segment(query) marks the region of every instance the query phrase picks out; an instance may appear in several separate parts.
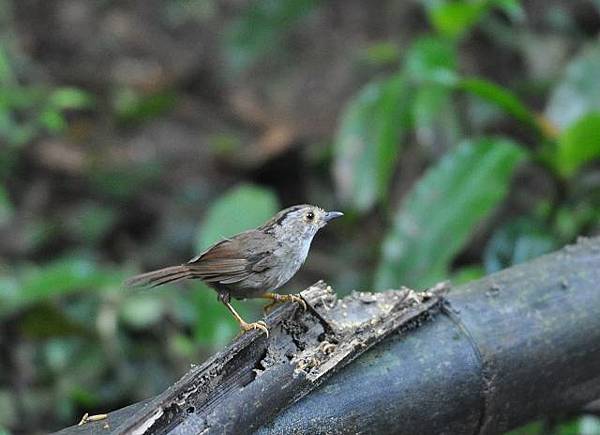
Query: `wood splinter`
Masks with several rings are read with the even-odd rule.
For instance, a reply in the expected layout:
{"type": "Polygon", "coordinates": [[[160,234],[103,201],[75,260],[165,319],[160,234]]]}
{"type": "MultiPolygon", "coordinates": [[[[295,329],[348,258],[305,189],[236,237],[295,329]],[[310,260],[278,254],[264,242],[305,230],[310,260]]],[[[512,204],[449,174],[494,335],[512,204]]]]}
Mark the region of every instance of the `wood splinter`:
{"type": "Polygon", "coordinates": [[[108,414],[102,414],[90,415],[86,412],[82,417],[77,426],[81,426],[87,423],[92,422],[100,421],[106,419],[108,416],[108,414]]]}

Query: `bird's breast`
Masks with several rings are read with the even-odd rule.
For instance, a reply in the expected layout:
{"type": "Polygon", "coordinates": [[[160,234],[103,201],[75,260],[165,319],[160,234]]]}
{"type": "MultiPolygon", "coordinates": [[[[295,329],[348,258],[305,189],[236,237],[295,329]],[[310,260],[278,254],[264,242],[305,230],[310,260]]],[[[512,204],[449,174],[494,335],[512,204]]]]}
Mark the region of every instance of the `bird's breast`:
{"type": "Polygon", "coordinates": [[[281,287],[286,283],[296,274],[307,258],[310,246],[310,241],[306,242],[302,240],[298,240],[297,243],[288,244],[277,249],[274,254],[279,258],[277,272],[274,276],[273,288],[275,289],[281,287]]]}

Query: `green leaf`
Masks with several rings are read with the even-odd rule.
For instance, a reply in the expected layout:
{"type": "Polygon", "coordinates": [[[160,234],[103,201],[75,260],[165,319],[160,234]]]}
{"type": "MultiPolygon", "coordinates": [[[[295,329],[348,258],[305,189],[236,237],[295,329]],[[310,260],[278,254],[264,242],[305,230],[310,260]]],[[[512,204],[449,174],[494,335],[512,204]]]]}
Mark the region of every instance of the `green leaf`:
{"type": "Polygon", "coordinates": [[[393,172],[401,147],[401,138],[410,125],[410,89],[403,75],[397,75],[387,80],[367,84],[350,103],[343,113],[340,127],[337,133],[334,146],[334,158],[333,169],[336,186],[342,201],[348,206],[364,212],[373,207],[378,200],[385,198],[393,172]]]}
{"type": "Polygon", "coordinates": [[[444,36],[450,38],[457,39],[465,35],[476,25],[480,22],[493,7],[497,7],[501,9],[513,19],[518,20],[524,18],[524,13],[520,5],[518,0],[425,0],[425,3],[430,21],[437,31],[444,36]]]}
{"type": "Polygon", "coordinates": [[[392,228],[383,243],[382,256],[376,277],[376,289],[382,289],[404,285],[422,287],[433,284],[438,280],[446,278],[453,258],[464,246],[477,226],[484,220],[505,197],[513,174],[518,164],[523,160],[525,153],[519,146],[505,139],[482,139],[461,144],[428,171],[409,193],[395,216],[392,228]]]}
{"type": "Polygon", "coordinates": [[[523,217],[514,220],[496,230],[490,240],[487,244],[484,253],[484,263],[487,274],[492,273],[537,257],[549,252],[558,247],[559,243],[549,230],[544,224],[536,219],[523,217]]]}
{"type": "Polygon", "coordinates": [[[4,316],[33,304],[73,292],[86,289],[101,289],[120,286],[124,276],[122,272],[100,266],[91,261],[79,258],[65,258],[40,267],[33,267],[25,269],[17,278],[5,277],[0,277],[0,287],[2,291],[0,295],[0,316],[4,316]]]}
{"type": "Polygon", "coordinates": [[[265,55],[278,49],[283,42],[285,34],[302,18],[315,8],[320,0],[259,0],[249,3],[238,19],[225,29],[226,39],[225,44],[227,57],[231,68],[235,71],[241,71],[252,65],[256,61],[265,55]]]}
{"type": "Polygon", "coordinates": [[[460,80],[457,84],[457,88],[468,92],[488,102],[493,104],[508,114],[520,121],[536,129],[539,129],[536,116],[518,97],[509,90],[484,79],[472,78],[466,78],[460,80]]]}
{"type": "Polygon", "coordinates": [[[56,134],[61,132],[66,129],[67,123],[61,112],[53,109],[49,109],[42,112],[39,116],[39,120],[40,124],[44,126],[50,133],[56,134]]]}
{"type": "Polygon", "coordinates": [[[269,189],[251,185],[240,185],[219,198],[209,209],[206,217],[199,230],[196,247],[199,252],[218,241],[243,231],[254,228],[264,223],[278,211],[279,205],[275,194],[269,189]]]}
{"type": "Polygon", "coordinates": [[[563,79],[553,91],[546,109],[546,116],[561,130],[565,129],[590,111],[600,111],[600,81],[596,78],[600,77],[600,44],[595,44],[585,49],[568,64],[563,79]]]}
{"type": "Polygon", "coordinates": [[[600,159],[600,112],[585,115],[564,131],[559,138],[557,143],[548,156],[552,164],[556,169],[559,174],[566,178],[571,176],[578,171],[581,166],[594,160],[600,159]]]}
{"type": "Polygon", "coordinates": [[[452,88],[458,80],[456,69],[457,69],[456,50],[455,45],[447,39],[437,37],[427,36],[418,39],[414,42],[407,53],[404,67],[411,84],[415,84],[415,96],[411,107],[417,141],[422,145],[429,147],[437,145],[443,148],[448,144],[453,143],[458,139],[458,124],[452,102],[452,88]]]}
{"type": "Polygon", "coordinates": [[[93,98],[86,92],[76,88],[64,87],[55,90],[51,93],[48,101],[49,105],[58,110],[79,109],[89,107],[93,104],[93,98]]]}
{"type": "Polygon", "coordinates": [[[431,82],[449,85],[456,83],[456,73],[457,63],[455,46],[449,41],[445,39],[434,37],[422,37],[413,43],[407,54],[405,62],[405,69],[408,76],[411,80],[417,83],[431,82]]]}
{"type": "Polygon", "coordinates": [[[418,143],[423,146],[431,148],[436,147],[440,149],[448,149],[450,146],[459,141],[460,135],[460,128],[450,89],[444,86],[433,84],[421,85],[417,90],[412,109],[413,113],[415,135],[418,143]]]}
{"type": "Polygon", "coordinates": [[[487,9],[489,2],[483,1],[463,1],[427,1],[429,20],[438,32],[447,37],[456,38],[463,36],[467,32],[478,22],[487,9]]]}

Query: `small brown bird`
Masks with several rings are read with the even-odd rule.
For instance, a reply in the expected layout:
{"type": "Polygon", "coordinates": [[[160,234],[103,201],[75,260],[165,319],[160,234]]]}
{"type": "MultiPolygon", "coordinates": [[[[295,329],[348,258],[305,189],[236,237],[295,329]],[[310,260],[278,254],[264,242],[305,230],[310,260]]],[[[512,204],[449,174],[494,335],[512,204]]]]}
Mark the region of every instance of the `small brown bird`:
{"type": "Polygon", "coordinates": [[[243,331],[258,329],[263,331],[268,335],[267,325],[262,321],[251,323],[245,322],[230,304],[231,299],[261,298],[270,299],[274,303],[282,301],[295,301],[306,307],[305,303],[298,295],[280,295],[272,292],[286,283],[295,275],[306,259],[312,240],[316,233],[330,221],[344,215],[336,211],[327,212],[317,206],[309,205],[296,205],[280,211],[263,225],[255,229],[246,231],[220,241],[186,263],[181,265],[169,267],[135,276],[126,281],[126,285],[132,287],[153,287],[185,279],[200,279],[218,292],[218,298],[229,310],[239,323],[243,331]]]}

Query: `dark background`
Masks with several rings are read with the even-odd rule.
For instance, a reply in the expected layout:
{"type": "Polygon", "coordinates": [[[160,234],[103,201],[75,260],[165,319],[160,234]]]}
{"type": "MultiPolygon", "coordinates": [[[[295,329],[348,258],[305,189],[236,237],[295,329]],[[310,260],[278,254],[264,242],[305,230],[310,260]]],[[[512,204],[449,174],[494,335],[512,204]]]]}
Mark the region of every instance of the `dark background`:
{"type": "MultiPolygon", "coordinates": [[[[96,1],[0,0],[0,434],[45,432],[76,423],[84,412],[97,413],[128,405],[162,391],[190,367],[221,348],[238,330],[235,322],[207,288],[194,282],[146,291],[127,291],[120,285],[127,275],[183,262],[217,239],[258,225],[282,207],[306,202],[344,211],[347,215],[318,234],[304,269],[283,290],[296,292],[318,279],[326,279],[339,293],[407,286],[421,288],[447,278],[461,283],[547,252],[600,230],[600,1],[547,0],[413,1],[305,0],[152,0],[96,1]]],[[[523,428],[520,433],[600,434],[600,421],[590,415],[571,420],[543,419],[523,428]]],[[[262,316],[258,301],[235,303],[250,321],[262,316]]]]}

